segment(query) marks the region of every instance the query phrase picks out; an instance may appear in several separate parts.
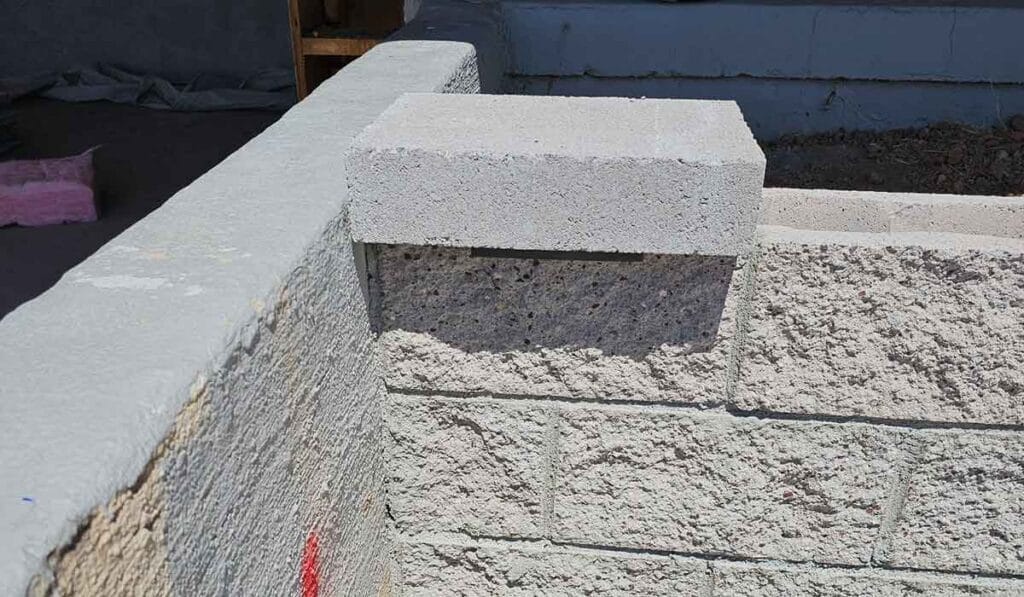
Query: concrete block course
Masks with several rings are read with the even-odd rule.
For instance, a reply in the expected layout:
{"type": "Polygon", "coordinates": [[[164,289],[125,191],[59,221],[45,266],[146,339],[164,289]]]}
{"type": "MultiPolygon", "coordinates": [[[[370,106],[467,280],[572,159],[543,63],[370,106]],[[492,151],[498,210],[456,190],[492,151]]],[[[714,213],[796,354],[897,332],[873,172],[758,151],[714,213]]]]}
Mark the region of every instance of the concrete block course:
{"type": "Polygon", "coordinates": [[[729,562],[716,562],[712,565],[714,590],[712,594],[733,597],[789,597],[797,595],[832,597],[903,597],[909,595],[926,595],[930,597],[1014,597],[1024,594],[1024,581],[1007,579],[983,579],[961,576],[920,573],[892,572],[881,570],[852,570],[775,566],[768,564],[729,562]]]}
{"type": "Polygon", "coordinates": [[[688,256],[647,256],[639,262],[533,260],[471,257],[469,250],[407,246],[379,246],[376,278],[382,302],[380,321],[385,380],[390,386],[423,391],[481,392],[594,399],[617,399],[713,403],[725,400],[729,348],[735,335],[735,313],[745,274],[732,258],[688,256]]]}
{"type": "Polygon", "coordinates": [[[736,255],[748,252],[760,209],[765,160],[735,104],[728,102],[503,96],[455,96],[411,94],[400,99],[358,138],[348,156],[354,239],[364,242],[562,251],[736,255]]]}
{"type": "Polygon", "coordinates": [[[548,413],[542,407],[481,399],[452,399],[390,395],[386,415],[391,438],[388,498],[397,529],[406,534],[445,531],[463,532],[478,536],[538,537],[542,535],[544,498],[548,476],[546,460],[548,413]]]}
{"type": "Polygon", "coordinates": [[[711,587],[707,563],[653,555],[617,554],[552,546],[544,547],[511,546],[507,544],[474,545],[414,543],[400,543],[397,552],[397,565],[400,571],[399,595],[443,594],[450,595],[606,595],[629,596],[633,595],[699,597],[707,595],[711,587]]]}
{"type": "Polygon", "coordinates": [[[1023,239],[1024,235],[1024,201],[1014,197],[978,196],[917,193],[896,193],[819,189],[765,188],[762,194],[764,200],[761,224],[807,230],[823,230],[874,233],[932,232],[1023,239]]]}
{"type": "Polygon", "coordinates": [[[863,235],[793,232],[766,236],[759,254],[749,312],[749,323],[739,367],[735,404],[744,409],[915,420],[1018,425],[1024,422],[1021,400],[1024,384],[1024,301],[1024,256],[1019,241],[949,235],[863,235]]]}
{"type": "Polygon", "coordinates": [[[905,505],[894,531],[888,564],[895,566],[1024,576],[1024,434],[1016,433],[933,431],[923,435],[919,458],[913,466],[906,491],[905,505]]]}
{"type": "Polygon", "coordinates": [[[621,407],[567,408],[560,414],[551,535],[559,541],[706,554],[861,565],[869,563],[899,456],[900,431],[867,426],[793,422],[770,422],[722,416],[639,410],[621,407]]]}

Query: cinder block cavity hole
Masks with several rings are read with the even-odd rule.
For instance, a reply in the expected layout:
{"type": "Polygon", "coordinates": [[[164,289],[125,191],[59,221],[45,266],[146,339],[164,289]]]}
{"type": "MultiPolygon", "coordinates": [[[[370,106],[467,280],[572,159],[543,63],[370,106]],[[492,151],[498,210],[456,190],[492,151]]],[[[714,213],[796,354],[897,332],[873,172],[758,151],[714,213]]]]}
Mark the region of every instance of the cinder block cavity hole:
{"type": "Polygon", "coordinates": [[[631,253],[597,252],[567,251],[541,251],[485,248],[472,248],[469,257],[478,258],[521,259],[552,260],[557,261],[602,261],[625,262],[639,262],[643,260],[643,254],[631,253]]]}

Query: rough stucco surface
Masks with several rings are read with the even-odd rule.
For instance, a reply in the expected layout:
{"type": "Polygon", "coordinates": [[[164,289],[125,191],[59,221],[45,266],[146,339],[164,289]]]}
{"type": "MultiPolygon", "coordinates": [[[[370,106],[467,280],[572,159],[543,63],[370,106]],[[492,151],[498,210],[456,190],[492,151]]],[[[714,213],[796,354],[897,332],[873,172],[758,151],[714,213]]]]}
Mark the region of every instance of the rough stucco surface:
{"type": "Polygon", "coordinates": [[[1016,424],[1024,423],[1024,367],[1024,253],[995,250],[946,250],[915,246],[850,246],[838,244],[772,243],[762,247],[753,287],[748,333],[741,356],[736,401],[743,408],[790,412],[881,417],[900,419],[1016,424]]]}
{"type": "Polygon", "coordinates": [[[735,103],[613,98],[563,98],[487,95],[410,94],[400,99],[354,141],[347,159],[353,235],[360,242],[542,250],[715,255],[746,254],[759,216],[765,160],[735,103]]]}
{"type": "Polygon", "coordinates": [[[543,529],[543,508],[547,482],[546,457],[548,413],[541,408],[482,399],[465,400],[391,395],[386,415],[391,437],[391,447],[388,457],[389,474],[388,497],[391,514],[399,531],[408,534],[436,531],[459,531],[477,535],[501,535],[515,537],[541,536],[543,529]]]}
{"type": "Polygon", "coordinates": [[[170,452],[180,450],[194,437],[209,415],[209,396],[204,382],[194,386],[191,400],[178,415],[173,430],[157,449],[150,463],[133,486],[120,493],[109,503],[93,512],[83,524],[73,542],[50,555],[47,574],[38,576],[30,593],[34,595],[86,596],[91,595],[138,595],[164,597],[173,594],[169,570],[170,561],[166,541],[167,513],[167,490],[165,472],[170,452]]]}
{"type": "Polygon", "coordinates": [[[934,431],[924,436],[909,479],[905,504],[894,533],[889,564],[906,567],[1024,575],[1024,433],[962,433],[934,431]]]}
{"type": "Polygon", "coordinates": [[[381,340],[386,381],[392,388],[557,396],[584,398],[714,403],[724,400],[729,348],[735,333],[735,308],[743,276],[732,258],[688,256],[646,256],[642,262],[565,261],[471,257],[469,250],[400,246],[379,246],[377,282],[381,296],[381,340]]]}
{"type": "Polygon", "coordinates": [[[479,545],[404,543],[397,549],[396,564],[407,572],[401,579],[401,595],[551,595],[627,595],[704,597],[710,587],[709,571],[706,563],[693,560],[685,561],[665,556],[613,554],[555,547],[529,547],[501,545],[479,545]]]}
{"type": "Polygon", "coordinates": [[[308,249],[305,260],[284,282],[274,302],[264,306],[246,341],[209,385],[209,415],[187,444],[169,453],[164,466],[167,490],[167,536],[172,584],[177,594],[298,594],[300,560],[308,533],[318,535],[323,595],[375,594],[387,577],[389,546],[384,530],[382,418],[381,393],[365,301],[347,231],[338,219],[328,226],[321,241],[308,249]]]}
{"type": "Polygon", "coordinates": [[[761,422],[724,416],[707,416],[668,412],[649,412],[609,407],[565,409],[560,416],[554,494],[553,533],[560,541],[739,556],[852,564],[869,563],[898,454],[899,433],[860,425],[839,426],[819,423],[761,422]]]}
{"type": "Polygon", "coordinates": [[[1014,597],[1024,594],[1024,581],[1016,580],[984,579],[949,575],[893,573],[882,570],[866,570],[856,571],[801,568],[724,562],[713,564],[714,588],[712,595],[736,597],[791,597],[797,595],[837,597],[904,597],[910,595],[919,595],[931,597],[1014,597]]]}

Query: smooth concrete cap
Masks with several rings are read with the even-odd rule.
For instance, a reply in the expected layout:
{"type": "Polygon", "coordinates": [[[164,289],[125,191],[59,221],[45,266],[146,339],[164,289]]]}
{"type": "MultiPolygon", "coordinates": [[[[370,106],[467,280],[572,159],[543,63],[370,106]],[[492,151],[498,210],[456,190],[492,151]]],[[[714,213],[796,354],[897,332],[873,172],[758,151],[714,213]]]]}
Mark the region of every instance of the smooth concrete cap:
{"type": "Polygon", "coordinates": [[[733,255],[748,253],[760,211],[764,158],[734,102],[709,101],[461,95],[410,94],[402,97],[356,140],[349,155],[352,230],[356,241],[536,250],[733,255]]]}

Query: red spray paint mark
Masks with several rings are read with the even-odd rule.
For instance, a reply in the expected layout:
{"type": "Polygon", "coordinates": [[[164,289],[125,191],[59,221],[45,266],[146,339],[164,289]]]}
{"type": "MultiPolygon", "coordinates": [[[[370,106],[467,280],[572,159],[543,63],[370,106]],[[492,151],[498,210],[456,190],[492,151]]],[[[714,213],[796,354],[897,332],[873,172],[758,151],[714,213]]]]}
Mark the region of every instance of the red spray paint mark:
{"type": "Polygon", "coordinates": [[[319,577],[319,539],[316,532],[311,532],[307,537],[302,557],[300,574],[302,590],[302,597],[318,597],[320,580],[319,577]]]}

